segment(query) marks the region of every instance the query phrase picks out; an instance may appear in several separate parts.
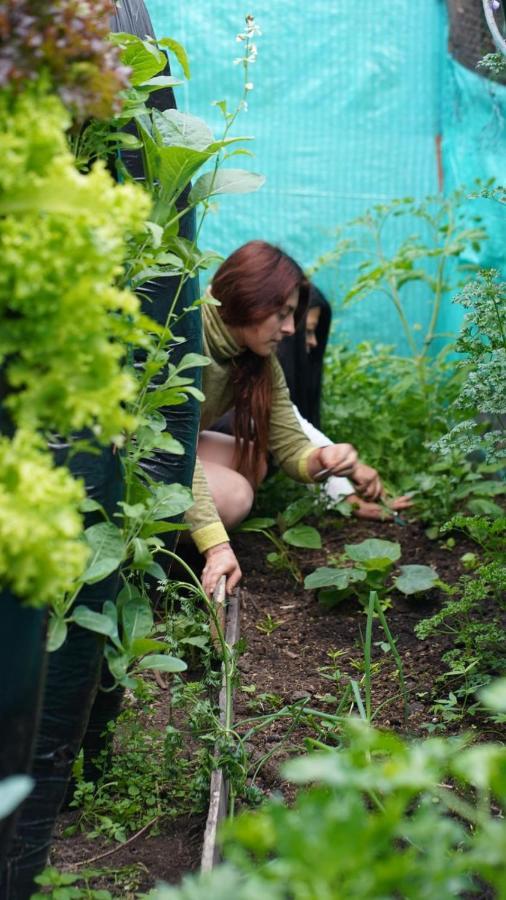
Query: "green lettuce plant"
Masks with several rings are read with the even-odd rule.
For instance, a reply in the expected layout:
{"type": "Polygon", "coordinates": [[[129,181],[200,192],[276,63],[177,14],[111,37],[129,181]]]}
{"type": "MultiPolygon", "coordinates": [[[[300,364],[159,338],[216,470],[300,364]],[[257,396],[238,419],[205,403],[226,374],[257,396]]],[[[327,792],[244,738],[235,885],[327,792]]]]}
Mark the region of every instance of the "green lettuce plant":
{"type": "Polygon", "coordinates": [[[0,582],[32,606],[44,605],[70,590],[84,568],[88,557],[88,549],[79,539],[82,531],[82,521],[77,507],[84,498],[83,486],[71,477],[67,469],[54,466],[41,438],[30,432],[18,430],[12,439],[0,436],[0,582]]]}

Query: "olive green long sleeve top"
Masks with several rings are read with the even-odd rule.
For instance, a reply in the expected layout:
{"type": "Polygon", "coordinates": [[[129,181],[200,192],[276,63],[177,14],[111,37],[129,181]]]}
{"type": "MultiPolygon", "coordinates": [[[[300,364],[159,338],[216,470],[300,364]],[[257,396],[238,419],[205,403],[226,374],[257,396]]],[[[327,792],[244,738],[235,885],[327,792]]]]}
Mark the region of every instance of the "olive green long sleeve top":
{"type": "MultiPolygon", "coordinates": [[[[233,406],[232,361],[243,352],[223,322],[215,305],[203,305],[204,352],[212,361],[203,370],[203,391],[206,399],[202,402],[200,430],[208,428],[233,406]]],[[[278,465],[295,481],[312,482],[308,470],[308,458],[317,447],[306,437],[294,413],[284,375],[276,356],[272,354],[270,358],[273,388],[269,440],[269,449],[278,465]]],[[[197,548],[202,552],[229,539],[214,504],[202,465],[197,458],[192,488],[195,503],[185,515],[197,548]]]]}

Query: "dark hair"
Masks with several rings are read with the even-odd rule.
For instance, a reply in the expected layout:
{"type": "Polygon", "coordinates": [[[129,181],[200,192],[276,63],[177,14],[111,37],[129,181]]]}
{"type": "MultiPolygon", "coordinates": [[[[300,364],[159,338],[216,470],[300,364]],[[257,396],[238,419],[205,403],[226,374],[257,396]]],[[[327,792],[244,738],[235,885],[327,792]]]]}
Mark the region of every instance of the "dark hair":
{"type": "MultiPolygon", "coordinates": [[[[255,239],[235,250],[219,267],[211,283],[212,294],[221,303],[219,314],[225,324],[234,327],[243,327],[259,323],[283,307],[290,296],[297,289],[299,293],[298,305],[294,315],[297,326],[306,312],[308,297],[308,282],[300,266],[281,249],[266,242],[255,239]]],[[[247,350],[234,360],[234,389],[235,431],[239,470],[251,476],[257,482],[262,459],[267,454],[272,396],[272,361],[247,350]],[[250,442],[254,445],[251,453],[250,442]]]]}

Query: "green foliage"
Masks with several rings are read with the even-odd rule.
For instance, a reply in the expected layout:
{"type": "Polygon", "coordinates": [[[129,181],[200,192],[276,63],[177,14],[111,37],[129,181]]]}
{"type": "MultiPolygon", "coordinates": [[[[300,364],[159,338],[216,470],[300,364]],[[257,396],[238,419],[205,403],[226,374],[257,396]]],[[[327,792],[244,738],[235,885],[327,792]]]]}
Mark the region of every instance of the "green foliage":
{"type": "MultiPolygon", "coordinates": [[[[378,591],[383,598],[387,587],[387,580],[395,563],[400,559],[401,551],[400,543],[376,539],[367,539],[357,544],[347,544],[339,561],[344,564],[339,567],[321,566],[304,579],[304,587],[309,590],[319,590],[319,599],[327,608],[335,606],[352,595],[365,605],[371,591],[378,591]]],[[[428,591],[440,584],[436,571],[431,566],[417,565],[402,565],[398,576],[393,579],[394,586],[405,595],[428,591]]]]}
{"type": "Polygon", "coordinates": [[[141,190],[130,185],[116,185],[100,163],[86,177],[79,175],[63,138],[68,119],[57,99],[35,89],[12,100],[0,94],[1,149],[4,162],[0,176],[0,238],[3,262],[0,272],[0,357],[11,392],[4,402],[18,424],[33,428],[48,427],[63,434],[88,427],[105,443],[134,422],[123,406],[134,394],[134,380],[121,369],[127,340],[142,341],[138,300],[128,291],[119,291],[113,285],[124,259],[126,236],[141,229],[149,205],[141,190]]]}
{"type": "Polygon", "coordinates": [[[74,480],[65,468],[55,467],[40,438],[30,432],[18,430],[12,439],[0,436],[0,581],[31,606],[39,606],[50,602],[54,597],[70,591],[84,569],[89,551],[80,539],[82,522],[77,508],[84,495],[83,486],[74,480]]]}
{"type": "Polygon", "coordinates": [[[39,875],[34,878],[35,882],[42,887],[42,891],[31,894],[30,900],[46,900],[50,898],[54,900],[112,900],[112,895],[107,889],[96,889],[91,886],[91,881],[102,874],[100,870],[88,869],[82,869],[79,874],[68,872],[62,872],[53,867],[48,867],[39,875]]]}
{"type": "Polygon", "coordinates": [[[148,824],[154,817],[170,810],[170,802],[165,802],[163,798],[169,798],[170,784],[163,761],[164,736],[160,729],[151,727],[148,723],[139,721],[139,711],[130,709],[123,712],[115,725],[110,726],[109,731],[115,735],[115,753],[109,761],[105,753],[103,776],[97,785],[79,781],[72,805],[80,808],[78,827],[93,837],[101,835],[116,841],[125,841],[129,834],[148,824]]]}
{"type": "Polygon", "coordinates": [[[503,559],[482,564],[472,575],[462,575],[453,595],[435,615],[419,622],[415,630],[418,637],[424,640],[435,634],[449,634],[452,638],[452,649],[443,655],[443,660],[448,666],[448,672],[440,679],[444,683],[451,682],[455,696],[465,703],[474,690],[490,680],[494,674],[502,674],[506,669],[504,615],[506,592],[506,572],[503,559]]]}
{"type": "Polygon", "coordinates": [[[44,72],[48,77],[50,86],[79,119],[107,115],[120,104],[119,93],[127,84],[128,70],[120,64],[118,54],[108,40],[109,16],[113,10],[112,3],[107,0],[96,2],[83,2],[79,0],[3,0],[1,12],[0,89],[13,86],[18,90],[44,72]]]}
{"type": "Polygon", "coordinates": [[[436,443],[435,449],[447,454],[456,449],[463,454],[479,451],[490,462],[498,462],[506,457],[504,429],[501,425],[501,419],[506,413],[506,284],[499,281],[499,273],[493,270],[481,272],[478,279],[467,284],[454,301],[468,309],[455,348],[467,357],[459,365],[465,369],[465,377],[457,398],[454,402],[454,409],[464,411],[466,418],[454,425],[451,431],[436,443]]]}
{"type": "Polygon", "coordinates": [[[224,897],[245,900],[257,895],[273,900],[290,897],[300,900],[333,900],[337,897],[384,898],[397,896],[422,900],[433,895],[444,900],[467,895],[481,882],[502,896],[505,888],[504,851],[506,836],[503,815],[506,802],[506,750],[496,743],[466,747],[463,740],[434,738],[411,743],[352,719],[342,725],[345,744],[341,750],[320,752],[288,763],[285,767],[286,776],[304,788],[290,808],[277,800],[267,802],[260,811],[243,813],[224,828],[224,849],[228,863],[207,876],[187,877],[180,888],[161,888],[148,895],[155,900],[213,900],[224,897]]]}
{"type": "Polygon", "coordinates": [[[498,80],[503,80],[506,75],[506,58],[503,53],[498,52],[487,54],[478,62],[478,68],[484,69],[486,73],[489,73],[493,76],[498,78],[498,80]]]}
{"type": "Polygon", "coordinates": [[[423,391],[411,359],[392,354],[391,349],[364,342],[353,348],[332,348],[326,358],[322,415],[324,432],[335,441],[349,438],[359,451],[361,457],[380,471],[382,477],[392,491],[402,491],[412,488],[413,473],[426,471],[435,458],[427,446],[427,442],[436,439],[447,431],[448,408],[457,396],[461,376],[442,354],[434,365],[429,365],[423,391]]]}
{"type": "Polygon", "coordinates": [[[477,217],[471,221],[465,208],[466,190],[458,189],[449,196],[430,196],[417,203],[411,198],[397,199],[388,204],[377,204],[356,219],[344,225],[339,231],[336,247],[320,259],[315,266],[316,271],[324,265],[337,264],[347,254],[353,254],[353,265],[360,273],[344,298],[345,305],[370,296],[373,300],[384,293],[394,307],[411,355],[422,393],[427,379],[427,368],[434,364],[427,358],[436,335],[440,308],[444,295],[452,288],[457,258],[471,246],[476,250],[486,235],[477,217]],[[424,285],[429,315],[425,331],[409,320],[406,304],[410,289],[414,283],[424,285]],[[396,243],[399,219],[403,220],[402,224],[404,232],[410,234],[400,244],[396,243]]]}

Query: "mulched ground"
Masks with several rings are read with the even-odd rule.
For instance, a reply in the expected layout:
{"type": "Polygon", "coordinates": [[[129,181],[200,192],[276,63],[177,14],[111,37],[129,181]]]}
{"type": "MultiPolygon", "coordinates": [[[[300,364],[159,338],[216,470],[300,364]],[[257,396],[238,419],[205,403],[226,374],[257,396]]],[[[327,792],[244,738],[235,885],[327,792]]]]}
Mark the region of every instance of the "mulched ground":
{"type": "MultiPolygon", "coordinates": [[[[320,606],[314,593],[305,591],[285,572],[275,572],[265,561],[271,546],[261,535],[239,535],[234,543],[243,569],[241,635],[247,646],[240,659],[241,687],[236,691],[235,714],[238,722],[294,702],[311,708],[334,713],[337,701],[352,677],[359,683],[362,676],[363,642],[366,619],[360,604],[351,600],[328,612],[320,606]],[[330,672],[332,654],[341,677],[334,683],[323,677],[330,672]],[[261,630],[269,615],[277,625],[270,635],[261,630]]],[[[439,725],[431,708],[436,680],[446,671],[440,657],[451,645],[447,636],[420,641],[413,632],[417,622],[439,610],[445,595],[436,589],[426,596],[406,598],[392,590],[392,607],[386,610],[387,619],[401,656],[409,695],[408,720],[404,723],[398,680],[392,655],[378,646],[385,638],[377,621],[373,628],[374,655],[373,706],[375,723],[411,735],[427,735],[427,726],[439,725]]],[[[326,554],[341,554],[345,543],[356,543],[370,536],[401,542],[403,564],[433,564],[441,579],[452,584],[462,572],[461,555],[475,546],[459,538],[453,549],[428,539],[421,524],[376,523],[339,519],[333,524],[320,526],[326,551],[300,551],[297,555],[303,575],[326,563],[326,554]]],[[[199,867],[204,817],[185,817],[163,825],[156,836],[145,833],[104,860],[90,863],[93,868],[105,866],[126,872],[125,867],[135,866],[135,890],[147,890],[159,879],[178,884],[183,874],[199,867]]],[[[287,718],[277,720],[249,741],[255,784],[266,794],[281,790],[289,800],[294,794],[279,774],[280,763],[290,755],[303,751],[308,738],[321,737],[309,723],[295,728],[287,718]]],[[[63,815],[51,862],[68,870],[112,847],[110,843],[80,835],[62,839],[61,831],[75,813],[63,815]]],[[[136,896],[124,877],[119,888],[111,872],[93,885],[108,888],[113,895],[127,899],[136,896]]],[[[452,687],[442,686],[440,696],[447,696],[452,687]]],[[[160,691],[160,711],[166,700],[160,691]]]]}

